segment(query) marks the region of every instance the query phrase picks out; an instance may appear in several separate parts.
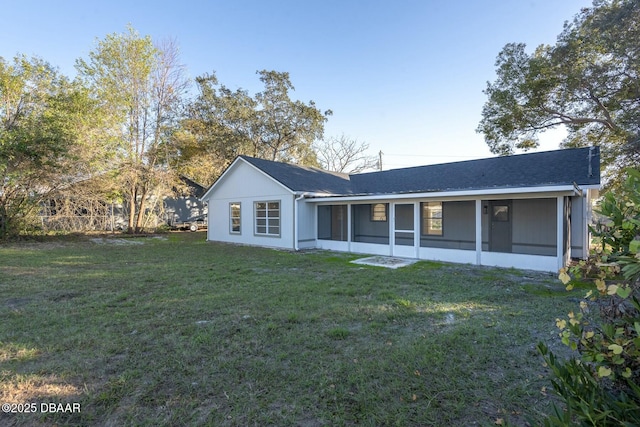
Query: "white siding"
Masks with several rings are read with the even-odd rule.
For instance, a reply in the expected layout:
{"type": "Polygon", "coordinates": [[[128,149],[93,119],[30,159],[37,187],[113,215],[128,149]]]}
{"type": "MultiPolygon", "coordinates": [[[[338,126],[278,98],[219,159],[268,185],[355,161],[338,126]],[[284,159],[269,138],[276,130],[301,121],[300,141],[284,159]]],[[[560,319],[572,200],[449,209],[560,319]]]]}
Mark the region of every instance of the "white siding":
{"type": "Polygon", "coordinates": [[[208,196],[208,240],[244,244],[293,249],[293,202],[294,198],[292,192],[269,177],[243,161],[238,161],[228,170],[208,196]],[[280,236],[266,236],[256,235],[254,231],[255,223],[254,201],[280,201],[280,236]],[[241,233],[230,233],[230,211],[229,204],[233,202],[239,202],[241,206],[241,233]]]}
{"type": "Polygon", "coordinates": [[[571,256],[577,258],[585,258],[588,254],[588,239],[587,216],[585,198],[581,196],[576,196],[571,198],[572,199],[571,212],[571,256]]]}
{"type": "Polygon", "coordinates": [[[299,232],[298,237],[298,246],[300,249],[311,248],[315,248],[317,244],[316,237],[316,216],[317,206],[314,204],[305,202],[302,198],[298,203],[299,232]]]}

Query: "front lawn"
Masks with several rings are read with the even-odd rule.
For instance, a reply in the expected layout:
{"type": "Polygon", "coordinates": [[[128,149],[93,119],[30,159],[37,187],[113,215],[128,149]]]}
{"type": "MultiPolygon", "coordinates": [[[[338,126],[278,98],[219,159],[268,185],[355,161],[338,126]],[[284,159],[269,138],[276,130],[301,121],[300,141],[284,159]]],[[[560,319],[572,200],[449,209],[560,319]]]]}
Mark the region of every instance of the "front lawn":
{"type": "Polygon", "coordinates": [[[396,270],[352,264],[355,255],[318,251],[296,253],[204,242],[204,233],[172,233],[161,238],[56,238],[38,242],[0,245],[0,403],[37,405],[36,413],[1,413],[0,424],[22,426],[84,425],[210,426],[336,426],[493,425],[498,419],[516,425],[536,424],[549,408],[546,371],[534,347],[541,339],[554,349],[559,341],[554,321],[574,308],[576,295],[569,294],[553,276],[539,273],[430,262],[421,262],[396,270]],[[79,404],[80,411],[42,411],[42,403],[79,404]]]}

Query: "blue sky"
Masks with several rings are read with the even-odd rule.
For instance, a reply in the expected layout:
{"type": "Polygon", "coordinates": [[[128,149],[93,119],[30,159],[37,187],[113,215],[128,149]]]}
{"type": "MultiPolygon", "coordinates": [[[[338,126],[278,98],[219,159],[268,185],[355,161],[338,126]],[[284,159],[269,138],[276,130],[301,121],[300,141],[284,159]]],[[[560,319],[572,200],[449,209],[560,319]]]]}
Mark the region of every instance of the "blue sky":
{"type": "MultiPolygon", "coordinates": [[[[553,44],[564,26],[580,9],[591,5],[591,0],[462,0],[455,1],[409,0],[252,0],[153,2],[110,0],[4,1],[0,8],[0,56],[9,59],[17,54],[36,55],[58,67],[63,74],[73,77],[75,60],[87,55],[106,34],[124,32],[129,23],[142,35],[149,35],[155,40],[170,38],[177,42],[190,78],[215,71],[221,83],[233,89],[240,87],[254,93],[262,89],[255,71],[264,69],[288,72],[296,90],[291,97],[307,102],[312,99],[321,110],[331,109],[334,113],[325,126],[325,136],[345,135],[369,144],[371,155],[383,151],[384,169],[492,156],[481,135],[475,132],[486,97],[481,91],[495,78],[495,57],[507,42],[524,42],[531,50],[540,44],[553,44]]],[[[540,150],[557,149],[562,133],[545,136],[540,150]]]]}

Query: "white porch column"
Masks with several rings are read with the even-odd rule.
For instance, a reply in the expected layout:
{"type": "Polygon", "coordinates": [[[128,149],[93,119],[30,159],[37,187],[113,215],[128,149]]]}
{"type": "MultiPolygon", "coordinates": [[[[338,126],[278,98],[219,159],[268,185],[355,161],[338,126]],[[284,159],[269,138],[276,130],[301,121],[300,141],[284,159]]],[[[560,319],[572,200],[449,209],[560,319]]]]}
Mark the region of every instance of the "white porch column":
{"type": "Polygon", "coordinates": [[[388,249],[389,247],[388,255],[390,256],[394,255],[395,237],[395,203],[390,201],[389,206],[388,218],[389,220],[389,242],[388,249]]]}
{"type": "Polygon", "coordinates": [[[347,206],[347,241],[348,249],[347,247],[348,252],[351,252],[352,250],[351,246],[352,242],[352,204],[348,203],[347,206]]]}
{"type": "Polygon", "coordinates": [[[563,240],[564,232],[564,196],[557,196],[557,213],[556,217],[557,239],[556,246],[557,244],[557,268],[558,270],[564,267],[564,238],[563,240]]]}
{"type": "Polygon", "coordinates": [[[414,238],[415,258],[418,259],[420,252],[420,241],[421,229],[420,218],[421,213],[420,208],[420,202],[414,202],[414,238]]]}
{"type": "Polygon", "coordinates": [[[475,239],[476,261],[476,265],[481,265],[482,239],[482,200],[478,199],[475,202],[475,239]]]}

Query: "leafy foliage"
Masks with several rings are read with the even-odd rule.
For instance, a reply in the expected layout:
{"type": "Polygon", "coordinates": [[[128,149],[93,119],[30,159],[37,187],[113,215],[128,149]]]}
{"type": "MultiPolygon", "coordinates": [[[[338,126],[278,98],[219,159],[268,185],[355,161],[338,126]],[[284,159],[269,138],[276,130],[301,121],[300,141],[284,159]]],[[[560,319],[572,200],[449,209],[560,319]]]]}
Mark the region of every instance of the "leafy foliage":
{"type": "Polygon", "coordinates": [[[144,226],[146,203],[150,196],[168,186],[171,178],[164,167],[166,156],[162,149],[163,143],[171,134],[177,119],[181,98],[187,87],[187,81],[183,76],[183,70],[178,61],[177,48],[171,41],[160,45],[155,45],[149,36],[142,37],[130,26],[126,33],[109,35],[98,43],[96,49],[90,53],[88,61],[78,60],[77,68],[84,82],[91,90],[106,118],[98,139],[112,141],[116,159],[113,169],[118,171],[118,191],[128,203],[129,214],[128,225],[130,231],[138,231],[144,226]]]}
{"type": "Polygon", "coordinates": [[[537,147],[539,134],[549,129],[564,126],[569,133],[563,145],[569,147],[596,145],[603,146],[603,163],[612,177],[617,180],[625,167],[637,167],[640,163],[640,53],[637,48],[637,41],[640,37],[640,3],[634,0],[596,0],[593,7],[583,9],[571,23],[567,23],[554,46],[539,45],[530,55],[523,43],[508,43],[498,55],[496,62],[497,79],[484,90],[488,98],[483,108],[481,121],[476,131],[484,134],[485,140],[492,152],[501,155],[511,154],[516,150],[526,150],[537,147]]]}
{"type": "Polygon", "coordinates": [[[591,229],[600,243],[588,261],[582,261],[568,270],[561,270],[560,277],[570,291],[577,282],[587,281],[592,287],[581,302],[579,312],[569,312],[567,319],[556,319],[562,342],[580,354],[580,358],[564,361],[558,360],[542,343],[538,347],[553,374],[552,382],[556,392],[566,405],[566,412],[556,409],[556,415],[550,419],[549,424],[565,425],[576,419],[587,425],[637,425],[640,421],[640,189],[640,171],[631,169],[619,194],[608,193],[599,206],[599,213],[608,220],[591,229]]]}
{"type": "Polygon", "coordinates": [[[244,154],[266,159],[311,165],[318,165],[312,145],[315,140],[322,138],[325,123],[331,111],[321,112],[312,100],[308,104],[290,98],[290,92],[295,90],[288,73],[263,70],[258,72],[261,81],[264,85],[264,90],[252,96],[244,89],[232,90],[220,83],[213,73],[195,78],[200,91],[198,96],[188,107],[187,113],[173,139],[174,165],[188,175],[205,184],[211,183],[217,176],[237,155],[244,154]]]}
{"type": "Polygon", "coordinates": [[[71,161],[74,154],[73,146],[77,141],[78,129],[75,124],[80,116],[89,110],[87,99],[83,91],[58,74],[57,70],[41,59],[18,56],[10,63],[0,57],[0,239],[16,234],[29,225],[31,215],[37,207],[39,202],[58,186],[65,184],[69,177],[62,166],[71,161]]]}

